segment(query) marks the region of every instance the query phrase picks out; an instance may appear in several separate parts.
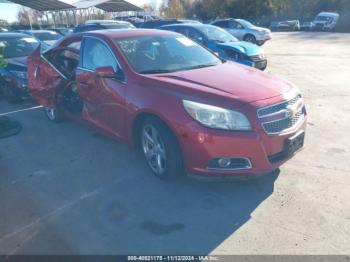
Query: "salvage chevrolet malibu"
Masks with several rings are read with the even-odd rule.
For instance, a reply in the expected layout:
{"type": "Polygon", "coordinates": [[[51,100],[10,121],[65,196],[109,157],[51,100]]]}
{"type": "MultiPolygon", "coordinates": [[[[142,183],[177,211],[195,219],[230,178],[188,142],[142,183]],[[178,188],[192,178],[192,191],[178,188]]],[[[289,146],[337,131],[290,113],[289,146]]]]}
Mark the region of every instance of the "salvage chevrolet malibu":
{"type": "Polygon", "coordinates": [[[246,66],[222,60],[207,50],[186,37],[176,33],[158,30],[105,30],[73,35],[65,38],[41,55],[39,48],[29,59],[28,72],[30,93],[37,102],[45,107],[45,111],[49,120],[58,121],[64,117],[85,120],[105,133],[132,146],[141,148],[148,164],[155,175],[161,178],[173,178],[183,174],[217,177],[226,176],[258,176],[275,170],[303,147],[306,127],[306,112],[302,97],[298,90],[293,84],[246,66]]]}

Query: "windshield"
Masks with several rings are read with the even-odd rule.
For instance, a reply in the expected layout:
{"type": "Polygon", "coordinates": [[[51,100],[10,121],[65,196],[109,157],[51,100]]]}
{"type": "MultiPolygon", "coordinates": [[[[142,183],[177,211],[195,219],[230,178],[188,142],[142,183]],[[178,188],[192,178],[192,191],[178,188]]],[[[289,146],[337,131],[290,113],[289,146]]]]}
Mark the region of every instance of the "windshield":
{"type": "Polygon", "coordinates": [[[332,20],[332,18],[331,17],[323,16],[318,16],[316,19],[316,21],[328,22],[332,20]]]}
{"type": "Polygon", "coordinates": [[[235,20],[246,28],[250,28],[255,27],[253,24],[245,20],[241,19],[239,19],[235,20]]]}
{"type": "Polygon", "coordinates": [[[238,39],[234,37],[226,31],[220,28],[212,26],[201,26],[203,27],[198,27],[198,31],[199,29],[209,40],[222,43],[231,42],[237,42],[238,40],[238,39]]]}
{"type": "Polygon", "coordinates": [[[0,40],[0,55],[4,58],[11,58],[28,56],[29,55],[38,47],[39,43],[37,40],[31,37],[23,37],[23,38],[1,39],[0,40]]]}
{"type": "Polygon", "coordinates": [[[142,74],[165,73],[200,68],[218,65],[223,62],[207,50],[186,37],[173,35],[165,35],[163,36],[145,36],[114,40],[125,56],[135,71],[142,74]]]}
{"type": "Polygon", "coordinates": [[[38,33],[33,33],[34,36],[41,41],[48,41],[57,40],[61,38],[62,36],[59,34],[55,32],[36,32],[38,33]]]}

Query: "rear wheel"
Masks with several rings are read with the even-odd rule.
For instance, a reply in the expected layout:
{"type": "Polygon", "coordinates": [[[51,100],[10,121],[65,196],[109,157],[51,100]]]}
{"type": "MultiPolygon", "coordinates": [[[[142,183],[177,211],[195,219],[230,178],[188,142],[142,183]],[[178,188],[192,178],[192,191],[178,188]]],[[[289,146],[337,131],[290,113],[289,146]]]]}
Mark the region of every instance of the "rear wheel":
{"type": "Polygon", "coordinates": [[[62,112],[55,108],[53,108],[45,107],[44,110],[45,114],[50,121],[55,122],[57,123],[62,121],[64,117],[63,116],[62,112]]]}
{"type": "Polygon", "coordinates": [[[183,174],[183,163],[180,149],[176,139],[167,126],[161,121],[155,118],[148,118],[143,122],[140,134],[141,138],[142,148],[146,161],[148,165],[156,176],[162,179],[173,179],[178,177],[183,174]]]}

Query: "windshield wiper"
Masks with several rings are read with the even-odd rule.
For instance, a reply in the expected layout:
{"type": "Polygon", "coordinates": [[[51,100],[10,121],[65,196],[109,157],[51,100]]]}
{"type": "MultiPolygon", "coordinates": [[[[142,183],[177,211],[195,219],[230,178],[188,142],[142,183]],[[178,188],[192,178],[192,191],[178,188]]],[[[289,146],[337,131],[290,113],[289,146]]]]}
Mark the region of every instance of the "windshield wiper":
{"type": "Polygon", "coordinates": [[[185,70],[190,70],[203,68],[210,67],[218,65],[219,64],[214,63],[216,64],[208,64],[198,65],[186,68],[185,70]]]}
{"type": "Polygon", "coordinates": [[[138,73],[143,74],[153,74],[164,73],[168,73],[173,72],[173,71],[165,69],[156,69],[154,70],[149,70],[141,71],[138,73]]]}

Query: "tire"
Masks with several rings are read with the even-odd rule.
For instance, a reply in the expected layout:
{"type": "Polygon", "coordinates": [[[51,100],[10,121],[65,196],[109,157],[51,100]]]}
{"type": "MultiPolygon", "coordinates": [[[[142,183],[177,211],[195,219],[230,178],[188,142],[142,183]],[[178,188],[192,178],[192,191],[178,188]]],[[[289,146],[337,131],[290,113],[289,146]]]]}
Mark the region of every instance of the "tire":
{"type": "Polygon", "coordinates": [[[2,89],[2,94],[6,101],[12,104],[17,103],[21,100],[21,98],[18,91],[15,87],[8,85],[4,85],[2,89]]]}
{"type": "Polygon", "coordinates": [[[146,161],[152,171],[158,178],[167,180],[179,178],[184,172],[182,156],[180,148],[176,138],[166,125],[161,121],[156,118],[150,117],[144,120],[141,126],[140,132],[139,132],[142,150],[146,161]]]}
{"type": "Polygon", "coordinates": [[[250,42],[256,44],[257,44],[257,41],[254,35],[250,34],[246,34],[248,35],[245,35],[243,39],[245,40],[243,41],[250,42]]]}
{"type": "Polygon", "coordinates": [[[52,122],[58,123],[63,121],[64,117],[62,113],[59,109],[55,108],[52,108],[44,107],[44,112],[47,118],[52,122]]]}

